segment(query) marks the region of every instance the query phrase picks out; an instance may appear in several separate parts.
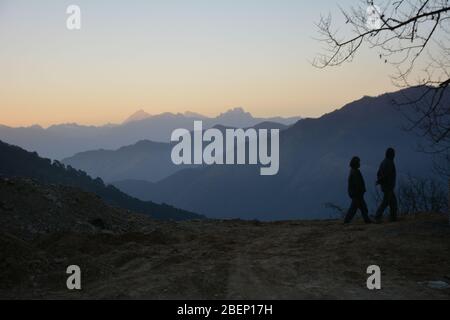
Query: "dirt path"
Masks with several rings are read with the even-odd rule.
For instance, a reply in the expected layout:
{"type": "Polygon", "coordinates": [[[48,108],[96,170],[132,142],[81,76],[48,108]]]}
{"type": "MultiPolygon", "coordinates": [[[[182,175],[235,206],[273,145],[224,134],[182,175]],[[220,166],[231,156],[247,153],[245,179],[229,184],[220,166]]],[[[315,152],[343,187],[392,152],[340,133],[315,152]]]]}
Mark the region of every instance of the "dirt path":
{"type": "Polygon", "coordinates": [[[0,292],[0,297],[80,298],[161,299],[398,299],[450,299],[450,289],[432,289],[426,283],[430,281],[442,281],[450,283],[450,228],[443,217],[426,216],[393,224],[365,226],[359,223],[345,227],[339,222],[290,222],[268,223],[233,221],[208,221],[173,223],[154,222],[142,232],[119,234],[75,234],[49,235],[31,244],[0,236],[0,245],[11,250],[2,250],[6,263],[0,264],[0,279],[10,279],[0,292]],[[79,264],[83,271],[83,291],[69,293],[65,288],[65,269],[66,264],[79,264]],[[366,268],[374,263],[382,268],[382,290],[374,292],[366,289],[366,268]],[[11,269],[15,272],[11,278],[11,269]]]}

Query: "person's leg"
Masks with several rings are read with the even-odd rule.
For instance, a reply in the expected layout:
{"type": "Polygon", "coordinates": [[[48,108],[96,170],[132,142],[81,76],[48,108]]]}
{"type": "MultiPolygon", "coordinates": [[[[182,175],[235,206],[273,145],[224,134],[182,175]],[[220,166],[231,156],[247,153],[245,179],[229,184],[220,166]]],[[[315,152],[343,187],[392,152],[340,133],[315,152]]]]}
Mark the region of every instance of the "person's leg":
{"type": "Polygon", "coordinates": [[[352,202],[350,208],[349,208],[345,218],[344,223],[350,223],[354,217],[356,213],[358,208],[358,204],[356,199],[352,199],[352,202]]]}
{"type": "Polygon", "coordinates": [[[390,197],[389,201],[390,213],[390,220],[393,222],[397,221],[397,217],[398,205],[396,196],[394,191],[392,191],[390,197]]]}
{"type": "Polygon", "coordinates": [[[378,208],[376,214],[376,220],[377,222],[381,222],[382,220],[384,211],[385,211],[389,204],[389,192],[385,191],[383,191],[383,198],[382,202],[378,208]]]}
{"type": "Polygon", "coordinates": [[[366,224],[372,223],[372,222],[369,217],[368,212],[368,208],[366,203],[363,197],[362,199],[361,197],[360,202],[360,208],[362,215],[362,216],[366,224]]]}

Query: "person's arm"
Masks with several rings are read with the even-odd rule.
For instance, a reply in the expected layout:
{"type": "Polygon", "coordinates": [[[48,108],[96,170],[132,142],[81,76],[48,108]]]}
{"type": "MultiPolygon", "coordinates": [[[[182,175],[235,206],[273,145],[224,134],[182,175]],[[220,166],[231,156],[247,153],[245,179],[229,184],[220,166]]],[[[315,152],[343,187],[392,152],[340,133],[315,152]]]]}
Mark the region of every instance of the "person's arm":
{"type": "Polygon", "coordinates": [[[350,173],[348,180],[348,193],[351,199],[352,198],[355,196],[355,176],[353,170],[350,173]]]}
{"type": "Polygon", "coordinates": [[[361,189],[361,193],[362,195],[366,193],[366,187],[364,178],[362,174],[363,173],[360,173],[360,177],[361,189]]]}
{"type": "Polygon", "coordinates": [[[388,161],[388,162],[385,167],[385,184],[392,188],[395,186],[396,174],[395,166],[393,162],[394,161],[388,161]]]}
{"type": "Polygon", "coordinates": [[[377,185],[383,185],[385,182],[386,177],[386,173],[385,162],[387,161],[383,161],[380,165],[377,175],[377,185]]]}
{"type": "Polygon", "coordinates": [[[394,189],[396,185],[397,175],[395,163],[393,163],[393,187],[394,189]]]}

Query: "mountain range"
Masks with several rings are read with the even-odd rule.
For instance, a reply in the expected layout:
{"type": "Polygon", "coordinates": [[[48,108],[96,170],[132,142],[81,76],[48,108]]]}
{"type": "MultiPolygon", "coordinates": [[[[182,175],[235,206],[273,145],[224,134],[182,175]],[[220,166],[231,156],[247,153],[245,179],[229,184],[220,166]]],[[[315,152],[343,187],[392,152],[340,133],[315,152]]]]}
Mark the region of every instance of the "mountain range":
{"type": "Polygon", "coordinates": [[[257,118],[240,108],[236,108],[214,117],[208,117],[190,112],[182,114],[165,113],[157,115],[150,115],[141,110],[131,116],[121,124],[100,126],[82,126],[74,123],[70,124],[53,125],[46,129],[38,126],[14,128],[0,125],[0,136],[3,141],[23,148],[30,151],[34,151],[46,158],[60,160],[81,152],[98,149],[115,149],[135,143],[141,140],[150,140],[156,142],[169,142],[174,129],[191,127],[194,120],[202,120],[205,129],[218,125],[239,128],[251,127],[264,122],[273,122],[288,126],[294,124],[301,117],[284,118],[280,117],[270,118],[257,118]]]}
{"type": "MultiPolygon", "coordinates": [[[[95,150],[78,153],[71,157],[62,160],[63,163],[84,171],[94,177],[99,177],[108,182],[115,182],[123,180],[144,180],[150,182],[156,182],[165,178],[181,170],[199,166],[189,165],[174,165],[171,159],[171,153],[174,143],[167,143],[155,142],[148,140],[142,140],[133,145],[122,147],[116,150],[95,150]]],[[[284,130],[289,127],[279,123],[269,121],[260,123],[253,127],[255,129],[275,129],[284,130]]],[[[219,125],[213,127],[224,133],[226,129],[231,128],[219,125]]]]}
{"type": "MultiPolygon", "coordinates": [[[[399,184],[408,175],[432,177],[432,157],[419,151],[419,146],[425,142],[423,138],[404,129],[409,124],[404,114],[411,112],[409,107],[400,110],[399,104],[407,97],[412,98],[422,95],[423,88],[411,88],[397,92],[374,97],[365,97],[317,119],[305,119],[280,132],[280,170],[277,176],[260,176],[258,168],[254,166],[214,166],[184,169],[156,183],[142,179],[126,179],[113,183],[119,189],[142,199],[170,203],[182,208],[202,213],[211,218],[237,218],[270,220],[312,218],[326,218],[334,213],[325,208],[325,203],[333,203],[344,208],[350,203],[347,194],[347,180],[350,159],[357,154],[362,160],[362,172],[365,177],[368,191],[366,198],[373,213],[375,208],[376,194],[375,182],[377,169],[388,147],[395,147],[398,156],[396,160],[399,176],[399,184]]],[[[450,94],[445,94],[443,98],[450,102],[450,94]]]]}
{"type": "MultiPolygon", "coordinates": [[[[199,119],[183,115],[166,114],[157,116],[148,116],[142,111],[127,120],[125,124],[104,128],[86,127],[86,132],[78,126],[72,131],[72,126],[50,127],[46,132],[62,130],[60,135],[53,136],[62,145],[67,146],[66,152],[88,136],[101,146],[63,160],[69,169],[87,171],[92,177],[101,177],[94,181],[107,181],[123,192],[141,200],[160,204],[167,203],[191,212],[196,212],[211,218],[234,218],[268,220],[327,218],[334,214],[325,207],[325,203],[332,203],[344,208],[348,205],[347,180],[350,159],[357,154],[362,160],[361,172],[365,175],[368,192],[366,196],[371,211],[374,211],[377,194],[375,186],[376,174],[379,164],[383,159],[386,148],[393,147],[398,151],[396,160],[400,183],[408,174],[432,178],[432,156],[419,151],[419,145],[426,143],[424,138],[404,129],[410,124],[404,116],[413,110],[408,106],[399,107],[406,99],[413,100],[423,94],[425,87],[418,87],[373,97],[364,97],[317,119],[302,119],[290,126],[271,121],[254,122],[253,128],[269,128],[276,127],[280,129],[280,170],[277,176],[261,176],[258,166],[221,165],[189,167],[175,167],[169,157],[172,145],[166,142],[155,141],[138,134],[148,133],[157,127],[166,130],[175,123],[178,128],[192,128],[193,121],[199,119]],[[110,138],[124,131],[134,133],[111,143],[110,138]],[[105,135],[95,135],[96,130],[104,130],[105,135]],[[120,144],[126,140],[134,141],[129,144],[120,144]],[[108,143],[121,146],[108,148],[108,143]]],[[[215,118],[221,120],[220,126],[211,121],[203,128],[214,127],[224,130],[229,127],[232,118],[238,124],[235,115],[240,115],[239,119],[245,119],[245,112],[240,108],[215,118]]],[[[23,138],[27,137],[27,130],[44,130],[40,128],[30,128],[16,131],[23,138]]],[[[450,94],[448,90],[443,97],[444,103],[450,103],[450,94]]],[[[43,136],[36,134],[37,141],[44,144],[43,136]]]]}

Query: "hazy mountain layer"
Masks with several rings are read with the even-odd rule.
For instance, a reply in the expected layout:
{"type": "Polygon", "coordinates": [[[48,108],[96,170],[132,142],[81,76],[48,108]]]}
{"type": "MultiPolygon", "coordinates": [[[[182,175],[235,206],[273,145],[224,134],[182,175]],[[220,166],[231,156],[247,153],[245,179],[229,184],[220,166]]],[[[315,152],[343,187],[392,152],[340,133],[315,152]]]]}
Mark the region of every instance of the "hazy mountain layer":
{"type": "MultiPolygon", "coordinates": [[[[405,96],[412,97],[419,95],[422,89],[410,89],[399,92],[375,97],[365,97],[318,119],[304,119],[288,129],[281,132],[280,141],[280,170],[277,176],[260,177],[258,166],[214,166],[205,168],[183,170],[155,184],[138,181],[124,181],[114,184],[124,191],[144,199],[172,203],[179,207],[206,214],[210,217],[258,219],[325,218],[335,213],[325,209],[325,203],[332,202],[345,208],[349,203],[347,192],[347,180],[350,159],[356,155],[360,156],[362,163],[362,172],[365,177],[368,190],[366,197],[372,213],[375,209],[375,185],[377,169],[388,147],[394,147],[397,151],[396,162],[400,180],[407,174],[432,177],[432,160],[430,155],[419,152],[419,144],[424,142],[420,137],[403,129],[408,123],[392,100],[401,101],[405,96]]],[[[406,108],[402,112],[409,112],[406,108]]]]}
{"type": "MultiPolygon", "coordinates": [[[[148,140],[144,140],[132,145],[124,147],[117,150],[95,150],[79,153],[71,157],[62,160],[63,163],[84,171],[94,177],[99,177],[108,182],[115,182],[123,180],[143,180],[149,182],[156,182],[165,178],[183,169],[194,167],[193,165],[174,165],[171,158],[172,149],[175,144],[153,142],[148,140]]],[[[275,129],[284,130],[289,127],[282,124],[271,122],[263,122],[256,125],[254,129],[275,129]]],[[[217,125],[213,127],[219,129],[223,134],[228,127],[217,125]]]]}
{"type": "Polygon", "coordinates": [[[75,124],[54,125],[46,129],[39,126],[35,126],[23,128],[12,128],[0,125],[0,138],[5,142],[22,147],[27,150],[38,152],[41,156],[59,160],[84,151],[100,149],[116,149],[126,145],[130,145],[142,140],[149,140],[157,142],[169,142],[173,130],[180,128],[192,128],[193,120],[202,120],[205,129],[218,125],[233,127],[251,127],[265,121],[279,123],[285,125],[290,125],[298,121],[301,117],[285,118],[257,118],[239,108],[235,108],[214,118],[210,118],[192,113],[178,114],[167,113],[146,117],[146,113],[142,111],[137,113],[120,125],[108,125],[100,127],[88,126],[82,126],[75,124]]]}

